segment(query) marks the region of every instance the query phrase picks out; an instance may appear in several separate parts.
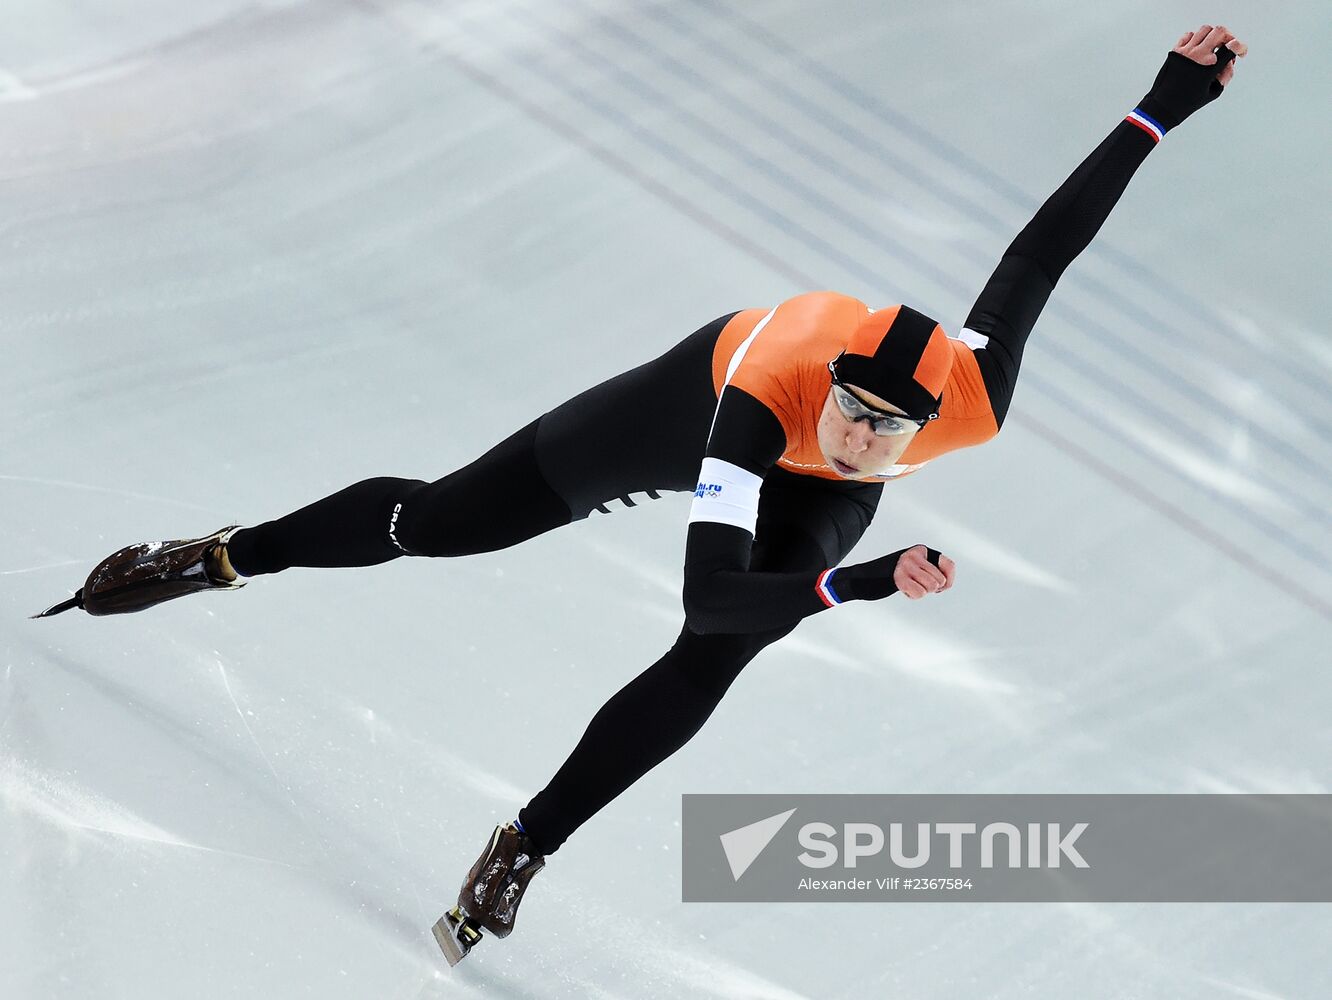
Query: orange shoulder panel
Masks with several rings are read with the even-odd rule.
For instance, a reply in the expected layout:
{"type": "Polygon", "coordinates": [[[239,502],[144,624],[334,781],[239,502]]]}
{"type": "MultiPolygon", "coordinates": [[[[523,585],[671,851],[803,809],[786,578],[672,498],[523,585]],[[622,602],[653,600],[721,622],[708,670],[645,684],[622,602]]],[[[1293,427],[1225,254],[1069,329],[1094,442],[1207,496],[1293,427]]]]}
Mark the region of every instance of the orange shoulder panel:
{"type": "Polygon", "coordinates": [[[939,418],[929,424],[916,435],[899,460],[903,464],[919,464],[950,451],[983,443],[998,434],[998,427],[973,350],[962,341],[950,339],[949,346],[954,350],[954,362],[944,389],[939,418]]]}

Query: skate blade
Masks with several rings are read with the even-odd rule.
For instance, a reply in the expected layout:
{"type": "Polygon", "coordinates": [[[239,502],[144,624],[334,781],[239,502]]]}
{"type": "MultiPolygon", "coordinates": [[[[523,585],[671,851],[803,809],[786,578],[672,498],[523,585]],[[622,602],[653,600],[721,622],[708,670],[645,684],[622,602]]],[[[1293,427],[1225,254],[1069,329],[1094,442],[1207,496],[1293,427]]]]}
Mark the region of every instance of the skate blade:
{"type": "Polygon", "coordinates": [[[456,966],[470,951],[473,946],[480,941],[482,936],[479,930],[461,918],[460,911],[455,907],[439,919],[432,927],[432,932],[450,967],[456,966]]]}
{"type": "Polygon", "coordinates": [[[37,614],[29,616],[30,619],[37,619],[56,615],[73,608],[80,608],[83,606],[82,601],[82,587],[73,596],[52,606],[37,614]]]}

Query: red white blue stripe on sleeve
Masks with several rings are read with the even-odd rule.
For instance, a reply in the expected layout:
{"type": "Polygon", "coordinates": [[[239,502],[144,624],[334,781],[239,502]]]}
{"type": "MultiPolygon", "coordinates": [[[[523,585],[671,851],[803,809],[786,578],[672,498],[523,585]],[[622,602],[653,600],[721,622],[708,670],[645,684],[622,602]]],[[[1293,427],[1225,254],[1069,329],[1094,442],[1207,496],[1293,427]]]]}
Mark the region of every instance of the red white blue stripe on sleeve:
{"type": "Polygon", "coordinates": [[[1127,115],[1125,120],[1150,134],[1156,142],[1160,143],[1167,130],[1158,122],[1139,108],[1136,108],[1127,115]]]}
{"type": "Polygon", "coordinates": [[[832,580],[836,569],[827,569],[820,574],[816,582],[815,591],[827,608],[839,605],[844,602],[836,593],[832,585],[832,580]]]}

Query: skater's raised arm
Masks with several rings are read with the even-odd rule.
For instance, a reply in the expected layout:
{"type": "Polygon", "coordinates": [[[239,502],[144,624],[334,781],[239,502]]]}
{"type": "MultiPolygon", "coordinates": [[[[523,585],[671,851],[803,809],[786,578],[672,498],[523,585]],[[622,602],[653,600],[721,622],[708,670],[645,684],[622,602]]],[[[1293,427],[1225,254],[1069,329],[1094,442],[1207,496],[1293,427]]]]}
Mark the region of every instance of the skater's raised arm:
{"type": "Polygon", "coordinates": [[[976,352],[997,423],[1002,423],[1010,401],[1025,342],[1063,271],[1090,243],[1121,196],[1133,174],[1164,136],[1201,107],[1218,97],[1234,73],[1233,58],[1246,55],[1248,47],[1223,26],[1202,25],[1196,32],[1186,32],[1168,55],[1149,92],[1052,195],[1010,245],[968,315],[962,337],[985,348],[976,352]]]}
{"type": "Polygon", "coordinates": [[[914,599],[952,586],[954,564],[937,552],[918,545],[866,563],[840,568],[826,567],[816,571],[785,573],[749,570],[763,480],[785,449],[785,434],[777,417],[762,402],[735,386],[723,388],[689,519],[683,595],[687,624],[696,633],[751,633],[790,625],[803,618],[849,600],[877,600],[901,591],[914,599]]]}

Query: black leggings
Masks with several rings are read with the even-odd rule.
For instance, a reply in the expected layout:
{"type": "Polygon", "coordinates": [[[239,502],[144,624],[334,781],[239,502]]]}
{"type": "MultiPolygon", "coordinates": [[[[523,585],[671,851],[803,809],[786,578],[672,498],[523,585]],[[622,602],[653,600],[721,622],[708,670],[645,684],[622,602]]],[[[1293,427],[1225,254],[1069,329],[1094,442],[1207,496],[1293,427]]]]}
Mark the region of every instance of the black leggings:
{"type": "MultiPolygon", "coordinates": [[[[690,335],[661,357],[585,391],[520,429],[472,463],[435,482],[387,477],[365,480],[274,521],[235,532],[227,548],[232,565],[246,577],[278,572],[288,567],[372,566],[404,555],[457,556],[501,549],[591,514],[650,501],[665,492],[693,491],[716,404],[711,372],[712,351],[728,315],[690,335]]],[[[684,627],[672,648],[613,696],[594,716],[578,744],[545,788],[520,811],[519,819],[545,854],[553,853],[577,827],[697,733],[743,667],[763,648],[793,629],[795,624],[763,633],[700,636],[684,627]]],[[[824,480],[774,469],[763,485],[751,567],[756,570],[804,572],[839,563],[869,526],[883,485],[824,480]]]]}

